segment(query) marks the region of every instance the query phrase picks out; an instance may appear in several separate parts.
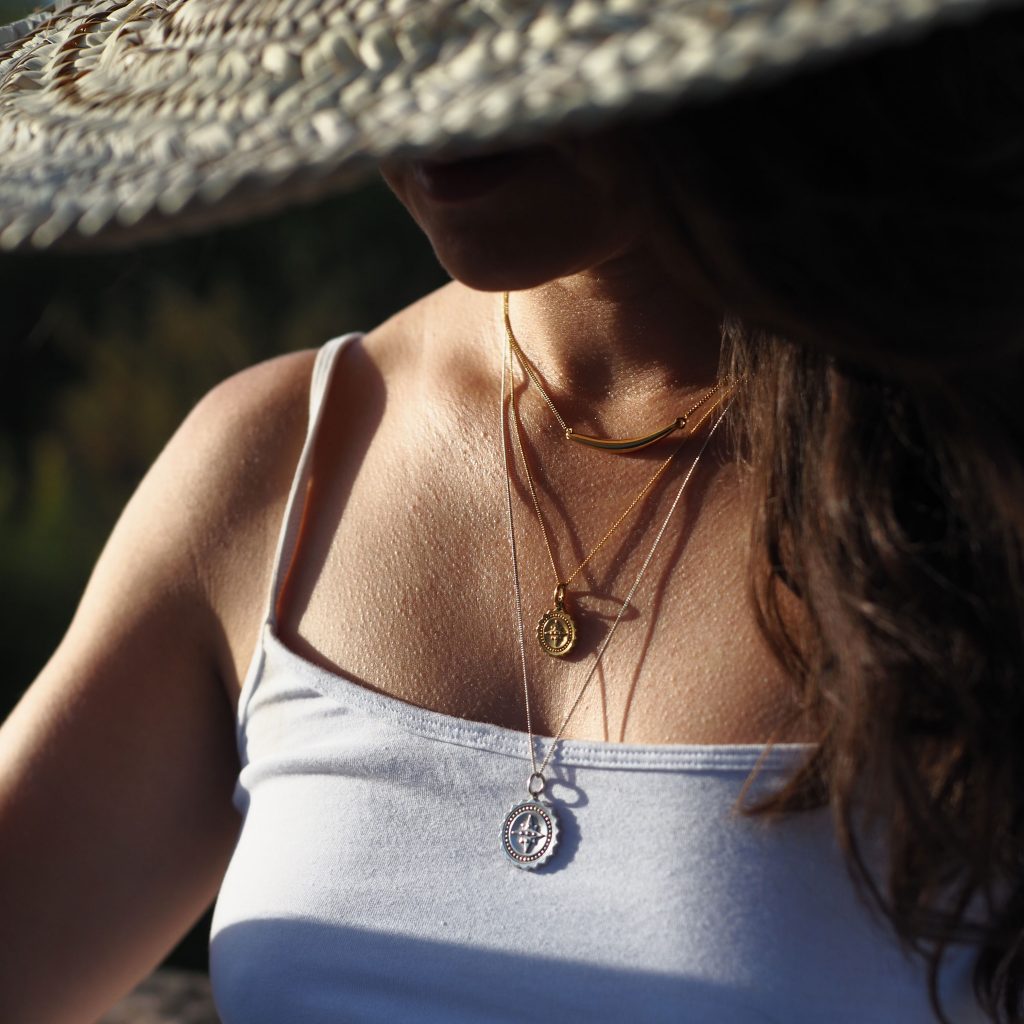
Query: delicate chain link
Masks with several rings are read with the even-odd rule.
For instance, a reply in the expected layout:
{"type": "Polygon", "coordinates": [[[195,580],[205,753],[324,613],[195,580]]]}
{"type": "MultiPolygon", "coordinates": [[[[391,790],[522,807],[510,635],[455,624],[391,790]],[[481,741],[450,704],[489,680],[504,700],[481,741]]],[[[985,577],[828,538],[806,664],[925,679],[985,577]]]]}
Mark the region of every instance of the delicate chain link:
{"type": "Polygon", "coordinates": [[[540,506],[533,478],[523,444],[520,420],[516,403],[510,351],[508,359],[510,378],[510,397],[511,419],[515,429],[513,440],[523,467],[536,516],[540,525],[549,560],[555,579],[556,586],[561,583],[568,586],[605,544],[638,504],[648,493],[666,471],[685,441],[681,442],[661,464],[653,475],[597,543],[569,575],[562,579],[558,571],[548,530],[540,506]]]}
{"type": "Polygon", "coordinates": [[[530,379],[566,435],[572,434],[572,430],[564,420],[548,395],[533,367],[522,351],[512,330],[509,309],[509,292],[505,291],[503,295],[503,314],[505,331],[508,344],[511,350],[515,352],[524,371],[530,379]]]}
{"type": "Polygon", "coordinates": [[[511,379],[510,367],[506,364],[511,362],[510,351],[506,361],[506,354],[503,349],[502,360],[500,418],[500,430],[502,457],[505,476],[509,537],[512,559],[516,616],[517,639],[519,650],[526,715],[527,732],[529,736],[531,762],[534,774],[538,774],[533,737],[531,715],[528,692],[528,680],[525,645],[525,631],[521,589],[519,578],[517,544],[512,513],[512,493],[511,489],[512,469],[509,464],[508,449],[506,442],[506,432],[511,436],[507,423],[505,399],[505,386],[507,369],[511,396],[514,385],[511,379]]]}
{"type": "MultiPolygon", "coordinates": [[[[514,382],[512,378],[512,349],[510,345],[502,359],[501,403],[501,447],[506,480],[506,502],[509,536],[512,560],[517,633],[531,761],[533,772],[531,778],[538,775],[541,780],[570,721],[587,691],[608,646],[647,571],[672,517],[697,466],[728,410],[729,404],[720,411],[684,477],[643,563],[619,610],[618,614],[596,653],[594,661],[538,768],[529,699],[528,674],[526,659],[525,634],[518,555],[513,512],[511,474],[506,433],[512,438],[512,432],[508,425],[508,415],[514,412],[514,382]],[[506,413],[505,396],[506,375],[509,386],[509,405],[506,413]]],[[[699,421],[704,424],[711,413],[699,421]]]]}
{"type": "MultiPolygon", "coordinates": [[[[510,434],[523,466],[532,502],[541,530],[556,586],[562,582],[559,575],[549,535],[540,506],[533,479],[523,445],[518,413],[515,400],[515,385],[511,362],[511,347],[503,355],[503,381],[506,365],[509,373],[509,406],[510,416],[516,432],[510,434]]],[[[568,584],[568,578],[564,583],[568,584]]]]}
{"type": "MultiPolygon", "coordinates": [[[[594,661],[576,697],[563,719],[538,770],[534,772],[542,777],[551,760],[569,722],[581,702],[596,672],[602,657],[644,577],[673,515],[694,472],[711,439],[728,410],[728,405],[719,414],[684,477],[643,563],[595,657],[594,661]]],[[[531,750],[534,744],[532,730],[529,730],[531,750]]],[[[517,566],[513,573],[518,583],[517,566]]],[[[530,723],[528,715],[528,730],[530,723]]]]}
{"type": "MultiPolygon", "coordinates": [[[[510,376],[510,396],[511,418],[515,431],[513,442],[522,463],[533,506],[540,526],[556,585],[563,584],[568,586],[600,550],[639,503],[649,492],[663,475],[688,439],[689,435],[680,442],[667,458],[663,460],[656,471],[597,543],[570,574],[563,579],[558,571],[548,530],[544,519],[523,443],[519,413],[515,398],[514,381],[510,376]]],[[[714,406],[694,425],[693,432],[697,432],[714,410],[714,406]]],[[[510,355],[508,360],[509,374],[513,374],[510,355]]]]}
{"type": "MultiPolygon", "coordinates": [[[[509,346],[514,352],[523,370],[538,391],[567,438],[571,438],[576,432],[563,419],[543,385],[539,376],[519,344],[512,329],[509,309],[510,293],[506,291],[503,295],[503,317],[506,336],[509,346]]],[[[719,381],[698,400],[691,408],[675,421],[676,429],[680,429],[688,423],[690,416],[704,405],[730,382],[724,379],[719,381]]],[[[691,432],[695,432],[703,422],[703,419],[691,432]]]]}

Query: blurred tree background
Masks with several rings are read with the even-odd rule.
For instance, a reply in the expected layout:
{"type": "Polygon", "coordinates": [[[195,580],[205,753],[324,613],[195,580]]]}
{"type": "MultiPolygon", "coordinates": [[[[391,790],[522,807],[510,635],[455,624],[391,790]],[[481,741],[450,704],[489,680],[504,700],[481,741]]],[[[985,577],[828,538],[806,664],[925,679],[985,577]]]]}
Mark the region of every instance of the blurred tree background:
{"type": "Polygon", "coordinates": [[[14,21],[24,16],[34,10],[39,9],[42,5],[33,3],[29,0],[0,0],[0,24],[3,24],[14,21]]]}
{"type": "MultiPolygon", "coordinates": [[[[196,401],[219,380],[253,363],[285,351],[317,346],[338,333],[369,328],[446,280],[422,235],[382,184],[374,182],[361,190],[277,217],[191,239],[105,255],[8,255],[0,258],[0,292],[5,310],[0,333],[0,575],[5,595],[0,652],[5,671],[0,682],[0,717],[4,717],[61,639],[92,566],[123,505],[158,452],[196,401]]],[[[171,959],[180,966],[204,966],[209,922],[203,921],[171,959]]]]}

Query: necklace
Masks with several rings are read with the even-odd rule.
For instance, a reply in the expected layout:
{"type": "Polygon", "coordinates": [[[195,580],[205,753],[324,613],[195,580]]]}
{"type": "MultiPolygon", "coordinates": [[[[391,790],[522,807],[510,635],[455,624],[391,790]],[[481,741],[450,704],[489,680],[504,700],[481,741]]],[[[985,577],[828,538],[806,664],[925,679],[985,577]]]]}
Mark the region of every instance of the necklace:
{"type": "MultiPolygon", "coordinates": [[[[509,308],[509,294],[507,290],[503,295],[503,317],[507,340],[524,371],[538,391],[561,428],[566,439],[586,446],[612,452],[632,452],[648,446],[676,432],[686,428],[692,415],[725,387],[726,381],[721,379],[710,389],[685,413],[661,428],[642,436],[616,439],[590,436],[579,433],[569,426],[557,409],[542,383],[539,376],[520,346],[512,330],[509,308]]],[[[691,436],[700,426],[703,420],[690,429],[685,436],[691,436]]]]}
{"type": "Polygon", "coordinates": [[[506,371],[510,385],[509,395],[510,407],[515,398],[511,369],[511,348],[506,359],[503,355],[501,381],[501,443],[505,480],[506,507],[513,574],[517,637],[522,678],[528,738],[532,771],[527,781],[527,798],[512,805],[502,822],[501,837],[503,853],[517,867],[534,870],[551,858],[558,842],[558,819],[552,804],[542,797],[546,786],[545,773],[570,720],[582,701],[604,654],[621,620],[637,591],[698,463],[728,410],[728,406],[719,413],[678,487],[670,507],[624,600],[609,631],[596,652],[593,662],[538,767],[530,706],[521,587],[512,500],[511,470],[506,434],[513,435],[506,422],[505,392],[506,371]]]}
{"type": "MultiPolygon", "coordinates": [[[[564,604],[567,587],[606,543],[638,504],[650,491],[665,472],[685,442],[685,438],[662,463],[640,491],[580,563],[563,580],[557,568],[552,546],[523,444],[520,422],[515,394],[510,342],[507,360],[509,375],[509,400],[512,422],[516,431],[512,436],[513,444],[523,467],[535,514],[540,526],[555,583],[553,607],[545,610],[539,620],[536,632],[537,642],[543,652],[553,657],[563,657],[573,649],[577,635],[577,628],[574,620],[564,604]]],[[[705,416],[697,426],[704,422],[705,416]]]]}

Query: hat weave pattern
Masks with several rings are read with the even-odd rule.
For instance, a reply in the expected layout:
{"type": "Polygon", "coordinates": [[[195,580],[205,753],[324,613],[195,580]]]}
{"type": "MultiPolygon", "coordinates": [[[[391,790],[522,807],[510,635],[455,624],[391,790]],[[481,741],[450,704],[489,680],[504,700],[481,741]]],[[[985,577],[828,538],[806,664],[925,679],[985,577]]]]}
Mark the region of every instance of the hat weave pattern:
{"type": "Polygon", "coordinates": [[[382,159],[427,156],[443,158],[535,141],[551,131],[595,129],[621,116],[654,113],[690,97],[711,96],[806,63],[913,32],[950,17],[973,15],[998,0],[564,0],[233,0],[84,0],[27,20],[10,40],[0,35],[0,247],[7,249],[130,242],[239,218],[331,192],[366,174],[382,159]]]}

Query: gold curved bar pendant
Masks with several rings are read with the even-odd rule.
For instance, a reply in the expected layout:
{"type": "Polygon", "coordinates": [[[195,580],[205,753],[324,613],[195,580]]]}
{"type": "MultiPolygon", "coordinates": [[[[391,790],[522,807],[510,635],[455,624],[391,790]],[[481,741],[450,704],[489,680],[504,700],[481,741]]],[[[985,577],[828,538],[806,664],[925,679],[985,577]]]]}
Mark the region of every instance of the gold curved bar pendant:
{"type": "Polygon", "coordinates": [[[570,429],[565,433],[568,439],[580,444],[608,451],[629,451],[642,449],[683,428],[686,423],[685,417],[678,417],[665,427],[650,434],[634,438],[617,439],[593,437],[577,433],[570,429]]]}

